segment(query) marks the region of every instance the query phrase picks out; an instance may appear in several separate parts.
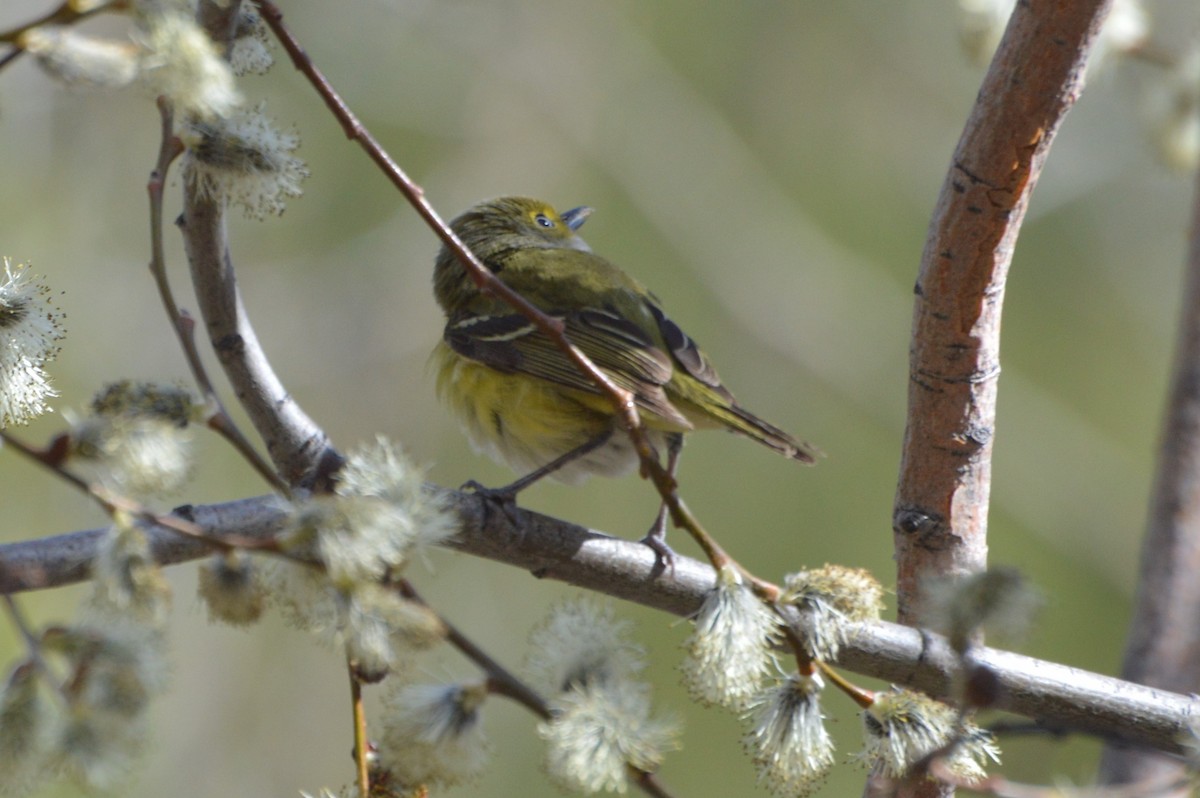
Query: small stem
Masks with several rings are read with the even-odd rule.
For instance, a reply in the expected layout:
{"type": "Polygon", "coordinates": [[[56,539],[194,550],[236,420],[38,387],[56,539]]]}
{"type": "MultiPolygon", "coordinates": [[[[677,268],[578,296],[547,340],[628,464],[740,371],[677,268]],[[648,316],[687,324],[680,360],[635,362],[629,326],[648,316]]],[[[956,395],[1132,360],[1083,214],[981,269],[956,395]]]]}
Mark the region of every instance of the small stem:
{"type": "Polygon", "coordinates": [[[790,626],[786,624],[785,618],[785,638],[797,662],[797,668],[799,673],[804,676],[812,676],[817,668],[815,661],[809,654],[801,639],[796,635],[790,626]]]}
{"type": "Polygon", "coordinates": [[[352,704],[354,747],[354,755],[356,766],[356,776],[359,796],[370,796],[369,765],[369,743],[367,735],[367,724],[361,686],[352,663],[347,660],[347,670],[349,678],[352,704]]]}
{"type": "Polygon", "coordinates": [[[0,68],[9,60],[25,50],[16,43],[18,39],[29,30],[45,25],[61,26],[71,24],[101,12],[125,10],[128,6],[128,0],[114,0],[88,8],[82,11],[78,10],[78,4],[72,0],[65,0],[59,7],[48,12],[41,17],[11,29],[0,32],[0,42],[13,44],[17,49],[6,55],[4,61],[0,63],[0,68]]]}
{"type": "Polygon", "coordinates": [[[868,709],[873,705],[875,698],[875,692],[857,686],[845,679],[841,674],[828,664],[819,660],[813,660],[816,667],[837,687],[863,709],[868,709]]]}
{"type": "Polygon", "coordinates": [[[666,787],[659,782],[656,774],[652,772],[641,770],[630,765],[628,767],[636,785],[645,793],[656,798],[672,798],[672,793],[666,789],[666,787]]]}
{"type": "MultiPolygon", "coordinates": [[[[501,695],[517,702],[545,721],[551,719],[552,713],[548,702],[534,690],[501,665],[429,605],[420,595],[408,580],[400,580],[396,586],[404,597],[422,605],[437,614],[446,631],[446,640],[487,674],[486,682],[489,693],[501,695]]],[[[627,764],[627,768],[634,783],[645,793],[656,798],[670,798],[670,793],[657,779],[654,773],[627,764]]]]}
{"type": "Polygon", "coordinates": [[[0,439],[6,447],[10,447],[22,455],[51,471],[74,487],[85,493],[91,493],[90,485],[83,479],[63,468],[61,464],[61,460],[56,451],[62,443],[61,439],[56,439],[48,450],[40,450],[11,435],[8,431],[0,430],[0,439]]]}
{"type": "Polygon", "coordinates": [[[6,609],[15,627],[17,628],[32,656],[40,660],[40,642],[38,638],[33,632],[31,627],[12,595],[6,593],[2,595],[6,609]]]}
{"type": "Polygon", "coordinates": [[[398,584],[398,588],[402,595],[409,600],[420,604],[437,614],[446,631],[447,640],[465,656],[477,665],[486,673],[489,692],[507,697],[516,701],[543,719],[549,719],[551,715],[549,707],[545,699],[500,664],[427,603],[408,580],[401,580],[398,584]]]}
{"type": "Polygon", "coordinates": [[[64,468],[58,460],[49,456],[46,451],[37,449],[14,437],[6,431],[0,430],[0,441],[29,459],[33,460],[93,499],[111,516],[120,511],[184,536],[200,540],[224,551],[239,549],[273,552],[279,551],[279,545],[272,539],[262,539],[232,535],[221,537],[212,536],[199,526],[175,515],[156,513],[140,503],[126,497],[114,495],[100,485],[90,483],[64,468]]]}
{"type": "Polygon", "coordinates": [[[111,512],[118,510],[125,512],[142,521],[156,525],[183,536],[193,538],[206,543],[222,551],[244,550],[274,553],[281,553],[280,545],[272,538],[261,539],[227,534],[220,537],[215,537],[196,524],[174,515],[158,513],[129,498],[112,494],[99,486],[93,485],[88,488],[93,497],[111,512]]]}
{"type": "Polygon", "coordinates": [[[59,677],[55,674],[42,654],[42,643],[40,637],[35,634],[12,594],[3,594],[4,605],[12,622],[19,632],[24,641],[29,654],[27,662],[17,667],[32,667],[37,669],[48,683],[54,688],[52,692],[61,700],[65,701],[59,677]]]}

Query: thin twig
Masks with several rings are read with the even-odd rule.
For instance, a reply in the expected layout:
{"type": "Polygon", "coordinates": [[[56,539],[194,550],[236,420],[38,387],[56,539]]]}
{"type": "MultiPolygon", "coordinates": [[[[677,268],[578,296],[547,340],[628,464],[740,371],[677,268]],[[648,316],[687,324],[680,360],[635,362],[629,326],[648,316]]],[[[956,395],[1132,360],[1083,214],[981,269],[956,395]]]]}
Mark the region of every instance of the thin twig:
{"type": "Polygon", "coordinates": [[[519,703],[544,720],[551,718],[549,706],[543,697],[500,664],[427,603],[408,580],[401,580],[398,584],[398,588],[402,595],[409,600],[418,603],[437,614],[446,631],[446,639],[466,657],[477,665],[487,675],[489,691],[509,698],[519,703]]]}
{"type": "MultiPolygon", "coordinates": [[[[506,697],[517,702],[542,719],[547,721],[553,717],[549,703],[537,692],[501,665],[439,613],[427,604],[409,580],[401,580],[397,585],[402,595],[409,600],[418,603],[436,613],[446,631],[446,640],[485,672],[489,692],[506,697]]],[[[670,793],[661,783],[653,772],[643,770],[627,764],[633,783],[649,795],[658,798],[670,798],[670,793]]]]}
{"type": "Polygon", "coordinates": [[[24,641],[28,650],[33,657],[40,659],[40,650],[41,646],[38,637],[34,634],[31,626],[28,622],[12,594],[4,593],[2,596],[8,615],[24,641]]]}
{"type": "Polygon", "coordinates": [[[352,662],[347,661],[347,670],[349,679],[352,705],[354,749],[354,757],[356,765],[356,776],[359,796],[370,796],[369,742],[367,722],[361,684],[352,662]]]}
{"type": "Polygon", "coordinates": [[[223,550],[244,549],[259,551],[278,551],[278,545],[272,540],[236,535],[213,536],[199,526],[176,515],[161,514],[130,498],[116,495],[99,485],[85,480],[64,467],[60,458],[52,454],[56,446],[46,450],[40,450],[11,435],[8,431],[0,430],[0,440],[22,455],[48,469],[58,477],[91,498],[111,516],[119,511],[178,534],[199,540],[214,548],[223,550]]]}
{"type": "Polygon", "coordinates": [[[861,708],[866,709],[873,705],[875,698],[874,692],[855,685],[844,677],[829,664],[819,660],[813,660],[814,665],[840,690],[852,700],[861,708]]]}
{"type": "Polygon", "coordinates": [[[18,39],[29,30],[45,25],[62,26],[72,24],[97,14],[105,12],[126,10],[129,5],[128,0],[112,0],[94,5],[84,4],[84,8],[80,11],[80,4],[72,0],[65,0],[60,6],[34,20],[4,31],[0,31],[0,42],[11,43],[17,47],[16,53],[5,54],[7,58],[24,51],[17,43],[18,39]]]}
{"type": "Polygon", "coordinates": [[[195,344],[194,329],[196,324],[187,313],[178,307],[167,275],[163,231],[163,191],[170,165],[186,149],[174,133],[173,111],[170,102],[160,96],[157,103],[161,119],[161,133],[158,159],[147,184],[150,206],[151,257],[149,269],[155,281],[161,300],[184,353],[185,359],[202,394],[211,411],[205,425],[227,440],[268,484],[286,496],[291,496],[291,488],[261,456],[232,420],[216,392],[195,344]]]}
{"type": "Polygon", "coordinates": [[[52,692],[61,700],[65,700],[59,677],[53,671],[43,655],[43,647],[41,639],[35,634],[31,625],[13,596],[7,593],[2,594],[4,606],[10,619],[24,641],[28,654],[27,662],[17,665],[17,669],[30,667],[35,668],[53,688],[52,692]]]}

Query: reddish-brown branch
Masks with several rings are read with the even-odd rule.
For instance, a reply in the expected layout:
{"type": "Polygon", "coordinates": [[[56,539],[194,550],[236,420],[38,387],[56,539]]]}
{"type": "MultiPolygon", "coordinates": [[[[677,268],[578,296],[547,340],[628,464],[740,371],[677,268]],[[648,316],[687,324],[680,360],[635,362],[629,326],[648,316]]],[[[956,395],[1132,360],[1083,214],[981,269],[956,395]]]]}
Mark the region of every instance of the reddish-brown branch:
{"type": "Polygon", "coordinates": [[[955,574],[986,567],[986,532],[999,360],[1000,320],[1005,281],[1021,222],[1055,133],[1082,90],[1084,69],[1090,45],[1107,12],[1109,0],[1086,0],[1071,4],[1034,0],[1018,4],[981,88],[958,145],[934,211],[916,285],[910,368],[908,419],[893,518],[899,619],[912,624],[920,618],[916,603],[919,580],[931,574],[955,574]]]}

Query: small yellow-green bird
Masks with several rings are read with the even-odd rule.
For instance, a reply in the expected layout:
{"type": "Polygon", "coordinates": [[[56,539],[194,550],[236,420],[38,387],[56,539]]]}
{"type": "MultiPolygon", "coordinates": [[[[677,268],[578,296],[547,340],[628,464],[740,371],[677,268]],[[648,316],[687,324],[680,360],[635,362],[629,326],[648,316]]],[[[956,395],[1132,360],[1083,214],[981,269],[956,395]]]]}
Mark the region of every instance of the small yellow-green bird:
{"type": "MultiPolygon", "coordinates": [[[[750,438],[798,462],[812,464],[819,451],[740,407],[697,345],[665,313],[656,297],[615,265],[594,253],[576,232],[593,210],[583,206],[559,213],[547,203],[524,197],[505,197],[478,203],[450,223],[455,233],[497,277],[543,311],[564,321],[568,338],[618,385],[632,392],[652,444],[667,452],[667,469],[673,474],[684,434],[698,428],[724,428],[750,438]]],[[[593,473],[612,476],[629,472],[639,461],[612,404],[554,343],[504,301],[481,292],[456,256],[444,246],[436,259],[433,292],[447,319],[442,339],[432,355],[439,397],[458,416],[475,447],[527,474],[510,485],[484,493],[511,500],[516,493],[546,475],[574,483],[593,473]]],[[[665,510],[661,510],[645,541],[665,558],[672,556],[665,543],[665,510]]]]}

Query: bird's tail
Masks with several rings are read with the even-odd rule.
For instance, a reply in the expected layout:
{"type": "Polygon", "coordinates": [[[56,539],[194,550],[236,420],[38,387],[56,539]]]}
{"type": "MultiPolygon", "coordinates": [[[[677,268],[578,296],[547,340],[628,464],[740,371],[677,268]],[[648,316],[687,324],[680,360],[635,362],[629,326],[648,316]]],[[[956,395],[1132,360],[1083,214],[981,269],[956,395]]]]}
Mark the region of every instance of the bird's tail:
{"type": "Polygon", "coordinates": [[[793,436],[735,404],[732,404],[718,411],[728,428],[752,439],[790,458],[809,465],[814,464],[817,458],[825,456],[818,448],[793,436]]]}

